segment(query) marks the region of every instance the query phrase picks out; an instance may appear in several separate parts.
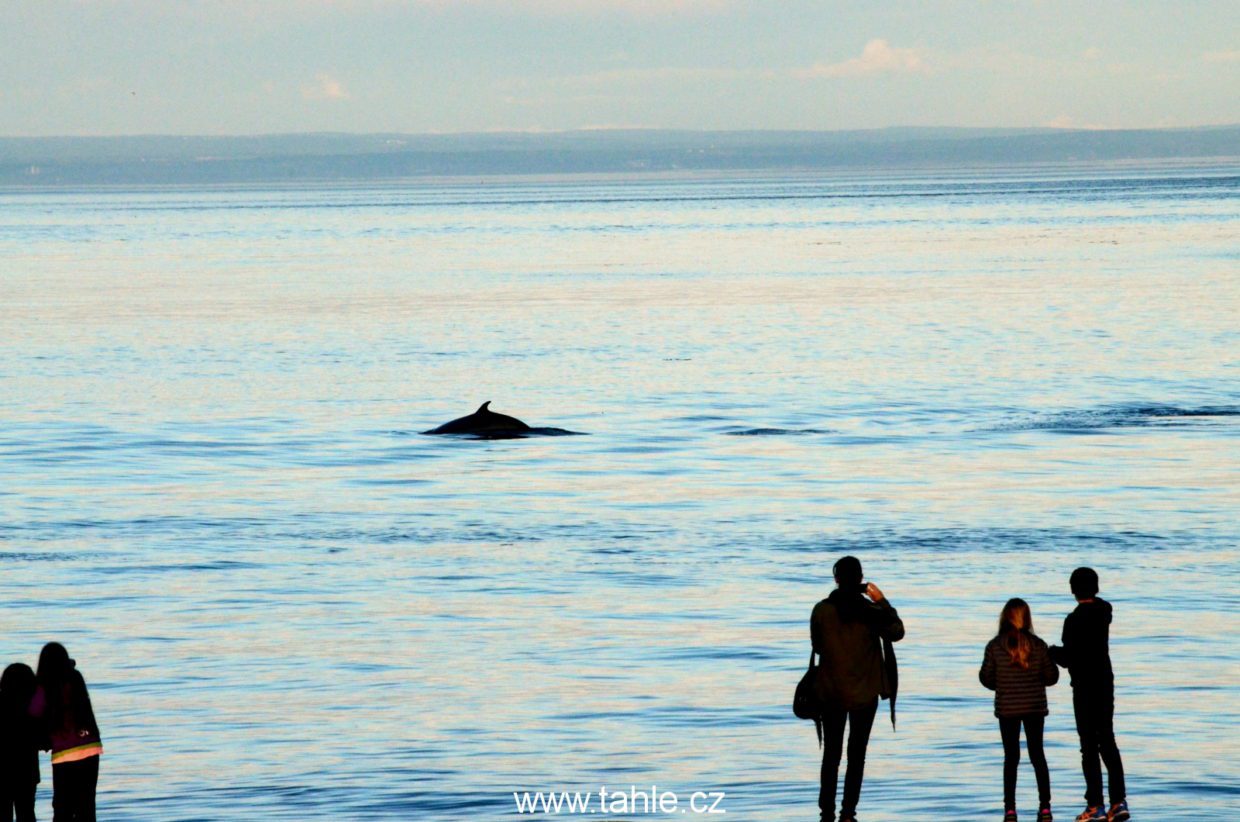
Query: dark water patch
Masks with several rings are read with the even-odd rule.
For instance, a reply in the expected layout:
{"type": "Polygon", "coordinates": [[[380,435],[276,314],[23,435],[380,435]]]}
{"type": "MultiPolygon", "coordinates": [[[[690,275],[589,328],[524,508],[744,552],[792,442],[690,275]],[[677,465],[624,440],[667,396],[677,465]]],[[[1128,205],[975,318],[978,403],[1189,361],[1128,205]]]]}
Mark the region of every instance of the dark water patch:
{"type": "Polygon", "coordinates": [[[782,649],[775,648],[740,647],[717,646],[686,647],[672,647],[657,649],[651,652],[652,657],[669,660],[734,661],[750,660],[755,661],[778,660],[787,658],[782,649]]]}
{"type": "Polygon", "coordinates": [[[999,425],[986,430],[1001,431],[1028,431],[1041,430],[1066,433],[1095,432],[1118,428],[1149,427],[1187,427],[1212,423],[1228,423],[1240,418],[1240,405],[1216,405],[1189,407],[1159,404],[1108,405],[1092,409],[1070,410],[1031,416],[1025,419],[999,425]]]}
{"type": "Polygon", "coordinates": [[[836,433],[830,429],[807,428],[803,429],[771,428],[751,428],[749,429],[731,430],[723,432],[730,436],[795,436],[829,434],[836,433]]]}
{"type": "MultiPolygon", "coordinates": [[[[706,727],[731,728],[747,725],[769,724],[771,716],[771,708],[753,707],[746,709],[734,709],[709,707],[701,705],[656,705],[644,709],[631,718],[663,728],[697,728],[706,727]]],[[[781,721],[786,721],[786,709],[780,708],[779,715],[781,721]]]]}
{"type": "Polygon", "coordinates": [[[102,574],[120,574],[124,575],[152,573],[201,572],[243,570],[255,570],[263,568],[262,564],[242,561],[222,560],[201,562],[174,563],[135,565],[98,566],[92,570],[102,574]]]}
{"type": "Polygon", "coordinates": [[[839,445],[859,446],[880,445],[890,445],[912,441],[919,438],[906,435],[893,434],[880,436],[874,435],[844,435],[833,438],[832,443],[839,445]]]}
{"type": "MultiPolygon", "coordinates": [[[[1130,549],[1157,550],[1171,546],[1174,536],[1119,530],[1081,530],[1065,528],[942,528],[902,530],[885,529],[850,535],[826,535],[814,539],[773,540],[769,538],[753,544],[764,544],[775,550],[822,554],[827,557],[848,554],[881,555],[905,551],[958,553],[981,552],[992,554],[1037,551],[1060,551],[1073,548],[1121,551],[1130,549]]],[[[1199,542],[1201,535],[1195,534],[1185,540],[1186,544],[1199,542]]]]}
{"type": "Polygon", "coordinates": [[[505,792],[497,788],[494,792],[483,795],[451,791],[425,792],[403,792],[371,801],[355,807],[365,818],[386,819],[437,819],[449,818],[472,819],[496,819],[514,815],[514,805],[511,792],[505,792]]]}
{"type": "Polygon", "coordinates": [[[58,552],[51,551],[45,552],[14,552],[2,551],[0,555],[0,563],[41,562],[61,562],[94,560],[108,555],[102,552],[78,552],[74,551],[58,552]]]}
{"type": "Polygon", "coordinates": [[[52,529],[92,530],[145,533],[170,531],[195,533],[201,530],[243,532],[268,523],[265,519],[252,517],[206,518],[167,514],[169,515],[106,519],[80,518],[40,523],[52,529]]]}
{"type": "Polygon", "coordinates": [[[1209,782],[1198,780],[1161,780],[1167,792],[1173,793],[1204,794],[1216,794],[1224,796],[1240,796],[1240,785],[1229,782],[1209,782]]]}
{"type": "Polygon", "coordinates": [[[416,478],[398,478],[390,479],[368,478],[364,478],[351,481],[352,484],[361,486],[390,487],[415,486],[433,484],[431,480],[416,478]]]}
{"type": "Polygon", "coordinates": [[[264,533],[264,537],[276,542],[367,544],[441,544],[484,543],[509,546],[550,541],[577,541],[595,544],[616,543],[622,545],[637,540],[656,540],[674,533],[673,529],[654,525],[648,526],[639,523],[559,522],[532,524],[525,528],[503,528],[490,521],[466,520],[451,525],[419,526],[408,524],[381,525],[373,527],[340,527],[329,517],[323,517],[322,528],[310,521],[296,527],[283,526],[264,533]]]}
{"type": "Polygon", "coordinates": [[[144,538],[156,536],[197,539],[203,532],[208,532],[213,540],[254,534],[256,530],[264,530],[270,527],[270,521],[255,517],[233,517],[209,518],[170,514],[161,516],[147,516],[131,518],[101,518],[78,517],[66,519],[32,520],[13,525],[4,541],[48,542],[68,539],[73,540],[88,536],[93,539],[130,538],[144,538]]]}
{"type": "Polygon", "coordinates": [[[654,589],[679,588],[696,584],[696,580],[687,575],[678,576],[673,574],[600,567],[589,569],[587,573],[604,579],[610,585],[643,589],[654,589]]]}

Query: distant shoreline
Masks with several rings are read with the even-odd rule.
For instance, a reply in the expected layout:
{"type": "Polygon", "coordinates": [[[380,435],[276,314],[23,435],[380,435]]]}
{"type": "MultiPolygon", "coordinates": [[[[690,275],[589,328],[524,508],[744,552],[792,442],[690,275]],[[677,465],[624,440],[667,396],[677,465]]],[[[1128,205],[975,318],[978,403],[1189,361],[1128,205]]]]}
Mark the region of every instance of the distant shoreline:
{"type": "Polygon", "coordinates": [[[95,187],[377,184],[388,185],[497,178],[512,182],[521,180],[696,177],[798,173],[863,175],[1063,168],[1218,165],[1240,162],[1240,125],[1191,129],[1099,131],[960,129],[893,129],[840,132],[715,132],[629,131],[439,135],[370,135],[318,134],[241,137],[110,137],[0,138],[0,187],[27,189],[85,186],[95,187]]]}
{"type": "Polygon", "coordinates": [[[141,182],[10,182],[0,177],[0,195],[32,193],[201,191],[282,191],[342,189],[389,190],[434,187],[472,188],[495,185],[503,186],[683,182],[717,182],[799,178],[809,181],[844,184],[868,180],[921,182],[957,180],[968,176],[986,177],[988,181],[1078,179],[1087,176],[1098,180],[1119,179],[1135,175],[1146,177],[1175,177],[1187,172],[1222,178],[1240,175],[1240,156],[1008,164],[1008,163],[894,167],[786,168],[596,172],[576,172],[553,174],[476,174],[434,175],[388,178],[316,178],[272,180],[141,182]]]}

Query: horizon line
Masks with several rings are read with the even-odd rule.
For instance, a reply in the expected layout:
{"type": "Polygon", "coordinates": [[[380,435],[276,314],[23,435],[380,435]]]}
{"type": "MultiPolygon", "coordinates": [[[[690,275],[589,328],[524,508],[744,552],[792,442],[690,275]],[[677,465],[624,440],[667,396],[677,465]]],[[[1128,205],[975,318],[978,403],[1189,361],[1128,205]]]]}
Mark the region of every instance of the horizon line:
{"type": "Polygon", "coordinates": [[[1074,134],[1151,132],[1175,132],[1240,129],[1240,122],[1182,126],[1152,126],[1128,127],[1040,125],[1021,126],[896,125],[862,128],[823,129],[767,128],[703,129],[648,126],[592,126],[558,129],[529,128],[521,129],[512,128],[451,131],[342,131],[338,130],[231,133],[175,132],[144,132],[77,134],[42,134],[38,135],[0,134],[0,140],[130,139],[134,138],[237,139],[276,137],[460,137],[517,135],[523,136],[624,133],[675,134],[834,135],[904,131],[1008,132],[1074,134]]]}

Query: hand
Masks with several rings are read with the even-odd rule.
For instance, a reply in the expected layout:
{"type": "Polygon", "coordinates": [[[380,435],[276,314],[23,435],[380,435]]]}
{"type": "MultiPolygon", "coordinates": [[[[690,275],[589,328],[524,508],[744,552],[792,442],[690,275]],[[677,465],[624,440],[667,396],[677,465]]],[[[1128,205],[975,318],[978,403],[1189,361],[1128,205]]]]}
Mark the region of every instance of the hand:
{"type": "Polygon", "coordinates": [[[867,584],[866,593],[869,598],[876,603],[881,601],[885,598],[882,592],[874,583],[871,582],[867,584]]]}

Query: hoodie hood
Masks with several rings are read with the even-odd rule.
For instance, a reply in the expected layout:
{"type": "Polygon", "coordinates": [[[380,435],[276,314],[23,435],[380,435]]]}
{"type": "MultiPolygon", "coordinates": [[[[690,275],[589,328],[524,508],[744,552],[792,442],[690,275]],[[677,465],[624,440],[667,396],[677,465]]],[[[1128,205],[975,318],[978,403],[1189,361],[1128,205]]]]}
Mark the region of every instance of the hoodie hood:
{"type": "Polygon", "coordinates": [[[827,598],[836,608],[842,622],[849,623],[858,621],[870,603],[858,592],[848,592],[836,587],[827,598]]]}
{"type": "Polygon", "coordinates": [[[1076,610],[1082,619],[1093,625],[1108,626],[1112,623],[1112,605],[1099,597],[1095,597],[1092,602],[1079,603],[1076,610]]]}

